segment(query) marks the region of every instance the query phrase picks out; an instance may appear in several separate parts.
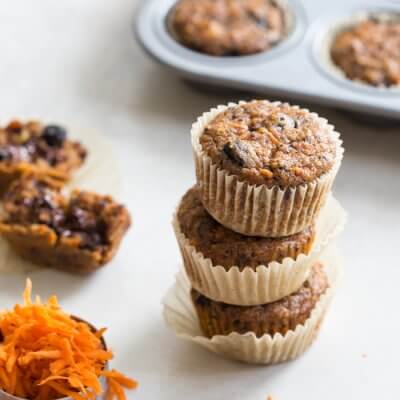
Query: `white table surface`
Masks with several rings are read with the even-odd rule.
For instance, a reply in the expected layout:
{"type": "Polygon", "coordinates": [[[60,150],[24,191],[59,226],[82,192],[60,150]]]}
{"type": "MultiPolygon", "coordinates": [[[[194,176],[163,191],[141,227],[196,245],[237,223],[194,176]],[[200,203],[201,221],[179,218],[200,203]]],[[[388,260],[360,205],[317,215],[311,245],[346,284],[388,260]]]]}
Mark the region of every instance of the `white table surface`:
{"type": "MultiPolygon", "coordinates": [[[[15,0],[0,2],[0,113],[2,118],[21,115],[41,115],[53,121],[97,129],[108,136],[118,156],[126,188],[123,199],[133,214],[134,224],[115,260],[95,275],[84,278],[47,270],[31,273],[35,291],[44,296],[57,293],[64,308],[100,326],[108,326],[107,341],[118,355],[112,365],[140,380],[140,389],[129,394],[130,399],[197,399],[264,400],[270,394],[277,400],[306,399],[310,400],[398,398],[400,387],[398,372],[400,326],[399,299],[400,264],[397,257],[400,235],[400,135],[399,128],[375,128],[356,122],[334,110],[316,109],[335,123],[343,135],[347,151],[335,188],[336,194],[348,211],[350,218],[341,242],[347,263],[344,283],[315,346],[297,361],[274,367],[254,367],[224,360],[194,345],[179,340],[166,328],[161,315],[161,298],[173,281],[179,262],[179,254],[170,224],[173,209],[182,194],[195,181],[188,131],[195,117],[216,104],[238,99],[238,94],[218,95],[197,91],[146,58],[132,39],[131,21],[135,3],[130,0],[15,0]]],[[[20,299],[25,277],[20,274],[0,276],[0,308],[10,306],[20,299]]]]}

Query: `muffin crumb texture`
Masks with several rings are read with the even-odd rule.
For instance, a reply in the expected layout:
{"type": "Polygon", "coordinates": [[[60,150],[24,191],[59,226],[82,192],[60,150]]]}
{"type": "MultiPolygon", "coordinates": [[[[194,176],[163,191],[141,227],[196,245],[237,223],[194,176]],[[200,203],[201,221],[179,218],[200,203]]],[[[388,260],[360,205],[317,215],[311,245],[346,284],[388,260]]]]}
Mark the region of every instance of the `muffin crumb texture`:
{"type": "Polygon", "coordinates": [[[15,251],[24,258],[37,264],[68,269],[75,272],[88,272],[95,269],[109,261],[118,249],[121,240],[130,224],[130,215],[125,207],[117,203],[109,196],[104,196],[89,192],[74,190],[68,198],[61,193],[61,186],[45,178],[27,176],[18,181],[13,183],[4,196],[4,214],[0,223],[0,232],[13,247],[15,251]]]}
{"type": "Polygon", "coordinates": [[[381,20],[378,18],[372,18],[358,23],[351,27],[339,33],[334,40],[331,51],[331,56],[333,61],[344,73],[349,79],[366,83],[373,86],[385,87],[400,86],[400,15],[397,19],[389,20],[381,20]]]}
{"type": "Polygon", "coordinates": [[[316,115],[300,108],[291,106],[286,103],[271,103],[264,101],[253,101],[239,105],[230,107],[223,112],[217,115],[206,127],[200,138],[200,144],[203,150],[219,168],[226,170],[240,179],[252,184],[264,184],[268,186],[293,187],[313,181],[331,170],[335,163],[337,153],[334,135],[325,122],[316,115]]]}
{"type": "Polygon", "coordinates": [[[87,151],[80,142],[71,141],[68,137],[68,133],[63,127],[56,125],[44,125],[37,121],[29,121],[24,123],[19,120],[12,120],[7,126],[0,128],[0,192],[4,192],[12,181],[19,178],[22,174],[34,173],[52,178],[59,181],[66,181],[70,179],[73,172],[79,168],[84,162],[87,155],[87,151]]]}
{"type": "Polygon", "coordinates": [[[233,266],[237,266],[241,271],[247,266],[255,270],[260,265],[268,265],[271,261],[280,262],[287,257],[295,258],[301,254],[308,254],[311,250],[315,234],[314,224],[297,234],[288,237],[276,238],[269,238],[245,236],[228,229],[219,223],[208,214],[201,202],[197,188],[193,187],[183,197],[177,213],[178,222],[182,232],[194,248],[212,261],[214,265],[219,265],[228,270],[233,266]]]}
{"type": "Polygon", "coordinates": [[[321,263],[316,263],[309,278],[298,291],[278,301],[264,305],[252,306],[239,306],[229,305],[224,303],[212,301],[193,289],[191,293],[193,302],[199,318],[201,328],[205,336],[210,337],[217,335],[228,335],[233,332],[241,334],[252,332],[258,337],[268,334],[272,336],[277,333],[284,335],[289,331],[306,322],[321,297],[327,290],[329,286],[328,280],[321,263]]]}
{"type": "Polygon", "coordinates": [[[180,0],[172,11],[170,18],[171,29],[178,40],[184,45],[192,49],[208,54],[218,56],[233,56],[253,54],[267,50],[274,46],[284,38],[287,32],[286,11],[273,0],[180,0]]]}

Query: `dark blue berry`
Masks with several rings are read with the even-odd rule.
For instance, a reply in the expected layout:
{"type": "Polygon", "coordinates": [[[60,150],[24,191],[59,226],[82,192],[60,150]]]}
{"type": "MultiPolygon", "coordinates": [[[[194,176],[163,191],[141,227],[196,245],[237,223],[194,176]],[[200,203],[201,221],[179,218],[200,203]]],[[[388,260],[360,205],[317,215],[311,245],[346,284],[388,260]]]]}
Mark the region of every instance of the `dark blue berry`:
{"type": "Polygon", "coordinates": [[[65,140],[67,136],[67,134],[66,130],[62,127],[55,125],[49,125],[44,128],[42,135],[42,137],[49,146],[54,147],[58,147],[62,146],[62,145],[65,140]]]}

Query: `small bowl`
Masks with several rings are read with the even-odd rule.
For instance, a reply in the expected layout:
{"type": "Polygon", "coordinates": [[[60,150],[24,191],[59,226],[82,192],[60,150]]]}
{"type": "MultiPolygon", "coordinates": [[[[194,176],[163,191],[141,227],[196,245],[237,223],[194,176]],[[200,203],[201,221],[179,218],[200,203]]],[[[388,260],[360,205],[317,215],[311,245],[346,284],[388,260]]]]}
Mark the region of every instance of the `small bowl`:
{"type": "MultiPolygon", "coordinates": [[[[0,390],[0,400],[27,400],[27,399],[15,396],[8,393],[2,390],[0,390]]],[[[80,318],[75,316],[71,316],[75,321],[86,323],[92,331],[93,332],[97,332],[97,330],[93,325],[86,321],[80,318]]],[[[106,380],[104,376],[102,376],[101,378],[100,376],[100,381],[102,388],[106,388],[106,380]]],[[[102,335],[101,340],[104,350],[107,350],[107,345],[102,335]]],[[[104,389],[103,394],[104,395],[97,396],[96,400],[102,400],[104,397],[105,390],[104,389]]],[[[72,400],[72,398],[70,397],[66,397],[57,399],[58,400],[72,400]]],[[[106,363],[104,367],[105,370],[109,369],[108,368],[108,363],[106,363]]]]}

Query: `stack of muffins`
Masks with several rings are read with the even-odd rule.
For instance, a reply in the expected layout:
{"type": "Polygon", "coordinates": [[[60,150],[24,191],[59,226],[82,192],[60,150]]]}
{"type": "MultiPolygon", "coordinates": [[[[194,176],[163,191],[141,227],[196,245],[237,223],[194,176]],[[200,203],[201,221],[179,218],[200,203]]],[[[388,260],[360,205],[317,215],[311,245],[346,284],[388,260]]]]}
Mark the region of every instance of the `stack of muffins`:
{"type": "MultiPolygon", "coordinates": [[[[214,351],[239,360],[261,363],[279,362],[298,356],[311,344],[318,330],[333,293],[336,274],[328,256],[321,263],[321,256],[326,247],[343,225],[343,211],[330,194],[331,187],[340,165],[343,151],[339,135],[327,121],[316,114],[285,103],[262,101],[253,101],[219,107],[203,114],[192,127],[192,139],[196,168],[197,184],[186,193],[179,204],[174,220],[174,227],[183,258],[185,270],[191,286],[189,295],[185,301],[191,301],[203,336],[191,338],[214,351]]],[[[172,321],[166,310],[167,322],[172,321]]]]}

